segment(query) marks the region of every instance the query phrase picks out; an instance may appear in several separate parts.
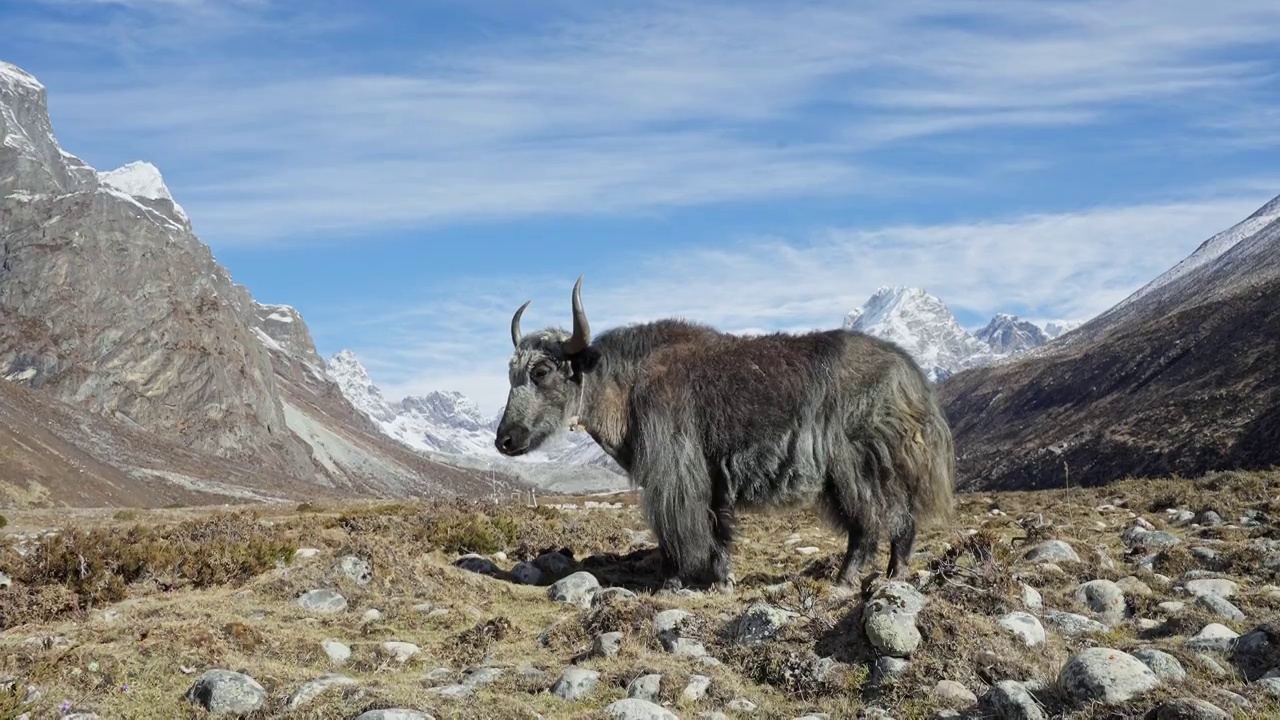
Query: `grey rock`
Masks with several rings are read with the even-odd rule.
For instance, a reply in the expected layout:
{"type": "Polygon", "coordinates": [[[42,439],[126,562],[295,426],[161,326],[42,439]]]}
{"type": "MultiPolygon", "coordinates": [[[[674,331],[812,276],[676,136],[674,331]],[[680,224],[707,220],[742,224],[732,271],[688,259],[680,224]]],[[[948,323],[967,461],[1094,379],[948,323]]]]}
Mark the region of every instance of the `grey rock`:
{"type": "Polygon", "coordinates": [[[503,668],[491,667],[480,667],[470,669],[463,673],[461,684],[472,689],[483,687],[491,684],[497,681],[504,673],[503,668]]]}
{"type": "Polygon", "coordinates": [[[353,720],[434,720],[433,716],[423,712],[409,709],[392,708],[390,709],[380,709],[370,710],[360,714],[353,720]]]}
{"type": "Polygon", "coordinates": [[[420,653],[420,648],[416,645],[411,643],[399,641],[386,641],[379,646],[382,654],[399,663],[407,663],[411,658],[420,653]]]}
{"type": "Polygon", "coordinates": [[[462,569],[467,571],[485,575],[494,576],[500,574],[500,570],[492,560],[479,554],[470,553],[461,557],[455,561],[454,565],[462,569]]]}
{"type": "Polygon", "coordinates": [[[1198,650],[1224,652],[1231,649],[1239,635],[1229,628],[1218,623],[1211,623],[1203,628],[1199,633],[1188,640],[1185,644],[1189,649],[1198,650]]]}
{"type": "Polygon", "coordinates": [[[1170,654],[1160,650],[1151,648],[1142,648],[1130,653],[1136,658],[1148,666],[1162,682],[1180,683],[1186,679],[1187,675],[1185,670],[1177,658],[1170,654]]]}
{"type": "Polygon", "coordinates": [[[748,608],[737,620],[732,630],[734,642],[741,645],[757,645],[773,637],[791,620],[796,617],[796,613],[777,608],[761,602],[757,602],[748,608]]]}
{"type": "Polygon", "coordinates": [[[1272,699],[1280,699],[1280,678],[1270,677],[1272,678],[1263,678],[1254,682],[1253,685],[1261,689],[1266,695],[1272,699]]]}
{"type": "Polygon", "coordinates": [[[347,599],[335,590],[321,588],[307,592],[295,599],[294,603],[299,606],[310,611],[320,613],[336,613],[344,611],[347,607],[347,599]]]}
{"type": "Polygon", "coordinates": [[[864,608],[863,628],[870,643],[884,654],[901,658],[908,657],[916,648],[922,639],[916,624],[916,616],[925,605],[925,598],[914,588],[904,582],[890,582],[878,589],[864,608]]]}
{"type": "Polygon", "coordinates": [[[944,704],[955,707],[965,707],[976,703],[978,699],[976,695],[961,683],[951,680],[941,680],[934,687],[933,694],[944,704]]]}
{"type": "Polygon", "coordinates": [[[1160,683],[1158,676],[1144,663],[1131,655],[1112,648],[1096,647],[1078,652],[1069,659],[1060,670],[1058,678],[1058,687],[1068,698],[1081,705],[1094,702],[1109,704],[1124,703],[1157,687],[1160,683]]]}
{"type": "Polygon", "coordinates": [[[1170,547],[1178,544],[1182,541],[1175,535],[1164,531],[1148,530],[1136,525],[1126,530],[1121,536],[1125,544],[1131,547],[1140,547],[1144,546],[1155,547],[1170,547]]]}
{"type": "Polygon", "coordinates": [[[1188,580],[1184,585],[1185,589],[1191,596],[1210,595],[1225,599],[1229,599],[1237,593],[1238,587],[1236,583],[1228,579],[1214,578],[1188,580]]]}
{"type": "Polygon", "coordinates": [[[360,586],[367,585],[372,579],[372,567],[368,560],[354,555],[346,555],[338,559],[335,565],[334,572],[345,576],[353,582],[360,586]]]}
{"type": "Polygon", "coordinates": [[[1139,596],[1148,597],[1153,594],[1152,589],[1145,583],[1135,576],[1130,575],[1120,579],[1115,583],[1126,596],[1139,596]]]}
{"type": "Polygon", "coordinates": [[[1219,558],[1219,553],[1211,548],[1202,546],[1197,546],[1190,549],[1190,554],[1198,560],[1206,565],[1213,565],[1219,558]]]}
{"type": "Polygon", "coordinates": [[[875,663],[871,675],[871,681],[873,685],[878,686],[890,682],[909,668],[910,663],[903,659],[887,656],[880,656],[875,663]]]}
{"type": "Polygon", "coordinates": [[[600,588],[599,582],[591,573],[584,571],[579,571],[562,578],[550,586],[548,590],[548,598],[553,601],[567,603],[585,609],[589,609],[594,595],[600,588]]]}
{"type": "Polygon", "coordinates": [[[383,618],[383,613],[379,610],[375,608],[370,608],[361,614],[361,622],[368,623],[379,621],[383,618]]]}
{"type": "Polygon", "coordinates": [[[597,687],[600,677],[599,672],[582,668],[570,668],[565,670],[550,689],[551,694],[562,699],[570,701],[578,700],[590,694],[597,687]]]}
{"type": "Polygon", "coordinates": [[[1054,563],[1067,561],[1074,562],[1079,562],[1079,557],[1073,548],[1065,542],[1060,540],[1045,540],[1033,547],[1026,554],[1024,558],[1032,562],[1049,562],[1054,563]]]}
{"type": "Polygon", "coordinates": [[[1230,720],[1230,715],[1225,711],[1206,701],[1194,698],[1178,698],[1163,703],[1155,708],[1148,717],[1152,720],[1230,720]]]}
{"type": "Polygon", "coordinates": [[[322,649],[333,664],[338,665],[344,664],[350,657],[352,652],[349,646],[336,640],[331,639],[327,639],[321,642],[322,649]]]}
{"type": "Polygon", "coordinates": [[[1239,622],[1245,621],[1245,615],[1233,604],[1224,598],[1217,595],[1203,594],[1196,596],[1196,604],[1221,618],[1239,622]]]}
{"type": "Polygon", "coordinates": [[[189,702],[204,708],[214,715],[244,715],[254,712],[264,705],[266,698],[266,691],[257,681],[247,675],[223,669],[211,669],[202,674],[185,693],[185,697],[189,702]]]}
{"type": "Polygon", "coordinates": [[[711,685],[711,678],[703,675],[696,674],[691,676],[681,695],[682,700],[688,702],[697,702],[705,697],[711,685]]]}
{"type": "Polygon", "coordinates": [[[638,600],[636,593],[628,589],[619,587],[611,587],[602,589],[595,593],[592,599],[592,607],[599,607],[618,602],[626,602],[638,600]]]}
{"type": "Polygon", "coordinates": [[[981,703],[983,708],[1001,720],[1047,720],[1047,715],[1042,707],[1022,683],[1005,680],[997,683],[989,688],[982,698],[981,703]]]}
{"type": "Polygon", "coordinates": [[[1207,510],[1200,514],[1196,522],[1205,527],[1217,527],[1222,525],[1224,521],[1218,513],[1212,510],[1207,510]]]}
{"type": "Polygon", "coordinates": [[[746,698],[735,698],[726,704],[727,709],[736,713],[747,714],[754,714],[758,709],[757,704],[746,698]]]}
{"type": "Polygon", "coordinates": [[[1175,615],[1183,611],[1186,607],[1186,603],[1179,601],[1166,601],[1158,604],[1157,608],[1169,615],[1175,615]]]}
{"type": "Polygon", "coordinates": [[[678,716],[660,705],[646,699],[631,697],[608,704],[604,709],[605,716],[613,720],[679,720],[678,716]]]}
{"type": "Polygon", "coordinates": [[[1001,617],[996,621],[999,626],[1019,637],[1028,647],[1037,647],[1043,645],[1047,638],[1044,627],[1036,617],[1028,613],[1016,610],[1001,617]]]}
{"type": "Polygon", "coordinates": [[[662,676],[658,674],[647,674],[632,680],[627,687],[627,692],[628,698],[649,701],[656,701],[659,696],[662,676]]]}
{"type": "Polygon", "coordinates": [[[600,657],[609,658],[614,657],[620,652],[623,639],[623,634],[620,632],[607,632],[596,637],[593,642],[592,655],[596,657],[600,657]]]}
{"type": "Polygon", "coordinates": [[[428,689],[427,692],[433,695],[449,700],[459,700],[468,698],[474,694],[473,687],[463,684],[451,684],[428,689]]]}
{"type": "Polygon", "coordinates": [[[433,670],[424,676],[424,682],[431,684],[437,684],[446,683],[453,678],[454,673],[450,668],[441,667],[433,670]]]}
{"type": "Polygon", "coordinates": [[[11,576],[6,573],[0,572],[0,589],[7,588],[11,587],[13,582],[11,576]]]}
{"type": "Polygon", "coordinates": [[[287,708],[291,710],[297,709],[313,701],[324,692],[330,689],[345,686],[354,686],[358,684],[356,680],[348,676],[337,674],[327,674],[305,683],[289,697],[286,703],[287,708]]]}
{"type": "Polygon", "coordinates": [[[1048,611],[1045,615],[1045,621],[1052,627],[1066,635],[1071,636],[1106,632],[1107,628],[1101,623],[1078,614],[1058,611],[1048,611]]]}
{"type": "Polygon", "coordinates": [[[1023,605],[1026,610],[1034,612],[1038,612],[1043,610],[1043,601],[1041,593],[1034,588],[1025,584],[1021,584],[1021,600],[1023,605]]]}
{"type": "Polygon", "coordinates": [[[1208,654],[1202,653],[1198,653],[1193,657],[1196,661],[1206,672],[1217,677],[1226,677],[1229,673],[1218,661],[1208,654]]]}
{"type": "Polygon", "coordinates": [[[1208,692],[1215,703],[1221,706],[1230,706],[1247,709],[1251,707],[1251,702],[1246,698],[1236,693],[1220,688],[1216,688],[1208,692]]]}
{"type": "Polygon", "coordinates": [[[1092,580],[1077,587],[1074,596],[1075,602],[1102,619],[1104,623],[1113,624],[1123,619],[1126,607],[1124,593],[1115,582],[1107,580],[1092,580]]]}

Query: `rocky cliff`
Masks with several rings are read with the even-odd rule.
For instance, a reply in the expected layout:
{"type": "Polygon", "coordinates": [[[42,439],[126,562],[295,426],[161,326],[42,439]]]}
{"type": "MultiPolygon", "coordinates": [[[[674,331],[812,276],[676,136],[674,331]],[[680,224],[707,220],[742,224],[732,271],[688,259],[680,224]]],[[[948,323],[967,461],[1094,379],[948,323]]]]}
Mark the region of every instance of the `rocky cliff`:
{"type": "Polygon", "coordinates": [[[324,369],[301,317],[290,307],[261,305],[218,264],[152,166],[141,162],[102,175],[58,147],[47,115],[45,87],[20,69],[0,62],[0,334],[0,377],[95,414],[223,460],[252,463],[263,470],[263,484],[278,475],[363,493],[404,494],[467,492],[489,484],[487,476],[441,463],[386,442],[373,424],[346,401],[324,369]]]}

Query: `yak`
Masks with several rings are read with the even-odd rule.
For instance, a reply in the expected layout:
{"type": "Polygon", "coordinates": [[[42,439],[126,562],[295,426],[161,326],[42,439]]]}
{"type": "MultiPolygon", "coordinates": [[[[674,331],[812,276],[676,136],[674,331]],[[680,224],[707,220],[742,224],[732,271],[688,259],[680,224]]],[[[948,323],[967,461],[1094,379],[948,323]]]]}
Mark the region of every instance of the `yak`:
{"type": "Polygon", "coordinates": [[[581,275],[572,291],[572,332],[552,327],[521,335],[521,317],[531,300],[520,306],[512,317],[508,400],[493,442],[506,457],[526,454],[563,430],[582,429],[627,472],[632,487],[639,487],[645,516],[657,540],[665,585],[730,588],[734,582],[730,557],[736,511],[817,505],[825,518],[847,534],[847,546],[836,582],[856,588],[863,569],[876,557],[881,534],[889,535],[888,578],[904,577],[920,523],[947,517],[954,507],[956,463],[952,433],[930,383],[915,361],[896,344],[858,332],[835,330],[740,336],[681,319],[664,319],[609,329],[594,338],[581,301],[581,275]]]}

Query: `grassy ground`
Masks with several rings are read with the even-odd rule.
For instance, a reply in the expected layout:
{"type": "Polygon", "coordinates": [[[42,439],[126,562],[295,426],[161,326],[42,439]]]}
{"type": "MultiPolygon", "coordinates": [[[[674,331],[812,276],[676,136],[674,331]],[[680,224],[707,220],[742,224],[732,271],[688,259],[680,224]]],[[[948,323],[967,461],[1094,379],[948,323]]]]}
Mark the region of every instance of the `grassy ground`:
{"type": "Polygon", "coordinates": [[[807,512],[744,515],[735,556],[736,589],[732,594],[658,592],[652,548],[631,496],[608,497],[625,508],[562,509],[460,503],[357,503],[323,506],[11,513],[0,567],[13,581],[0,592],[0,672],[13,682],[0,686],[0,717],[58,717],[71,708],[114,718],[204,717],[182,694],[209,667],[246,672],[265,687],[269,699],[254,718],[351,718],[372,707],[416,708],[439,718],[587,718],[626,693],[627,682],[645,673],[662,673],[661,698],[682,718],[712,711],[745,718],[731,701],[745,699],[757,706],[753,717],[792,718],[814,711],[847,718],[873,706],[900,720],[932,717],[948,705],[932,693],[938,680],[955,680],[979,696],[999,680],[1044,681],[1050,717],[1140,717],[1166,697],[1200,697],[1245,717],[1280,717],[1275,704],[1224,657],[1217,658],[1230,675],[1218,678],[1183,643],[1211,621],[1245,633],[1271,620],[1280,608],[1280,591],[1257,543],[1280,536],[1280,473],[1238,473],[1201,479],[1133,480],[1101,489],[962,495],[954,525],[922,529],[912,567],[929,601],[917,620],[923,638],[905,671],[886,684],[871,682],[876,655],[861,630],[862,597],[829,585],[845,541],[807,512]],[[1160,648],[1180,659],[1189,677],[1119,707],[1069,707],[1051,691],[1059,669],[1073,652],[1092,645],[1117,649],[1160,648]],[[1152,592],[1127,591],[1132,616],[1097,636],[1066,637],[1050,627],[1047,645],[1029,650],[994,622],[999,615],[1022,608],[1022,582],[1039,589],[1046,608],[1083,612],[1071,596],[1081,581],[1132,577],[1152,592]],[[463,570],[452,564],[464,552],[490,556],[503,571],[544,551],[565,549],[603,584],[633,588],[640,598],[585,610],[547,600],[547,589],[463,570]],[[1247,618],[1240,622],[1213,617],[1193,602],[1174,614],[1157,607],[1164,600],[1188,600],[1172,587],[1184,572],[1207,567],[1240,583],[1234,602],[1247,618]],[[726,632],[734,619],[758,599],[799,614],[775,639],[750,648],[735,645],[726,632]],[[721,665],[664,652],[651,627],[654,614],[672,607],[694,613],[694,632],[721,665]],[[1135,569],[1141,553],[1128,551],[1121,538],[1136,516],[1176,533],[1183,542],[1160,555],[1153,572],[1135,569]],[[599,687],[585,699],[570,703],[546,692],[561,671],[575,665],[601,672],[599,687]],[[465,700],[444,699],[428,689],[459,682],[464,671],[482,665],[504,668],[503,675],[465,700]],[[302,709],[289,711],[285,701],[302,684],[332,671],[350,676],[357,684],[328,690],[302,709]],[[1049,537],[1067,541],[1082,559],[1045,567],[1023,560],[1026,547],[1049,537]],[[338,589],[349,603],[341,613],[319,614],[292,604],[294,597],[318,587],[338,589]],[[1213,509],[1229,524],[1213,528],[1166,528],[1167,508],[1213,509]],[[622,631],[622,649],[615,658],[583,658],[595,634],[622,631]],[[369,561],[372,578],[363,585],[336,569],[336,560],[349,554],[369,561]],[[380,651],[383,641],[411,642],[422,650],[403,664],[380,651]],[[694,703],[679,697],[694,674],[711,677],[709,694],[694,703]],[[320,645],[329,638],[349,645],[352,657],[340,666],[332,663],[320,645]],[[1214,694],[1225,688],[1246,698],[1249,708],[1234,708],[1214,694]],[[1262,519],[1257,527],[1229,526],[1250,511],[1262,519]],[[813,671],[820,656],[838,663],[825,677],[813,671]],[[1194,547],[1211,548],[1217,556],[1208,564],[1194,547]]]}

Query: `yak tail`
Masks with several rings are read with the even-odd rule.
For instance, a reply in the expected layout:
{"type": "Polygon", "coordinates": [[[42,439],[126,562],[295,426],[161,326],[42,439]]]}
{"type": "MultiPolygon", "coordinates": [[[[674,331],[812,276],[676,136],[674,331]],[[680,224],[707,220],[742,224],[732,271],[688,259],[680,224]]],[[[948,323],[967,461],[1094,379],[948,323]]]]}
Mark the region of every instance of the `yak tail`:
{"type": "Polygon", "coordinates": [[[712,489],[706,460],[686,423],[665,413],[657,413],[642,420],[633,467],[636,483],[643,487],[642,504],[649,524],[663,552],[669,556],[681,573],[697,573],[705,571],[713,560],[715,551],[715,528],[712,506],[712,489]]]}
{"type": "Polygon", "coordinates": [[[894,463],[900,489],[906,493],[911,514],[916,522],[946,521],[952,518],[955,509],[956,461],[953,435],[941,406],[932,387],[919,371],[911,372],[904,368],[892,373],[888,389],[887,416],[897,421],[881,423],[884,443],[896,449],[894,463]]]}

